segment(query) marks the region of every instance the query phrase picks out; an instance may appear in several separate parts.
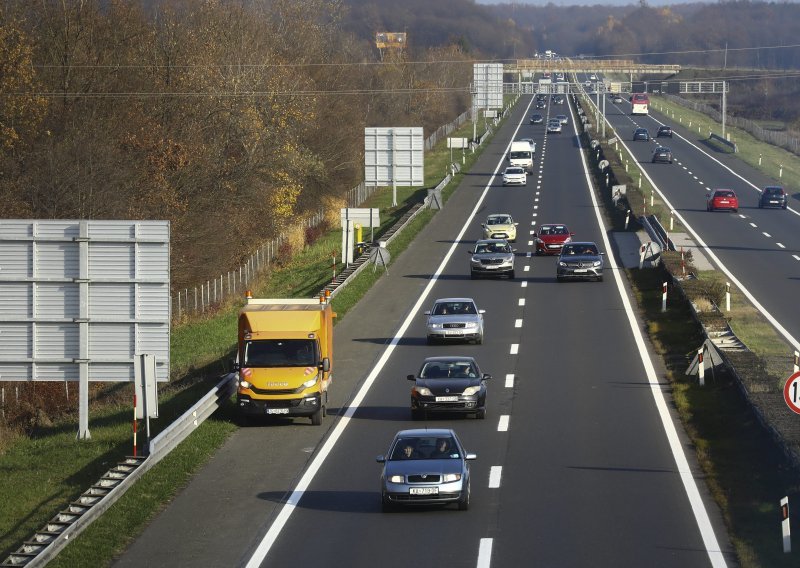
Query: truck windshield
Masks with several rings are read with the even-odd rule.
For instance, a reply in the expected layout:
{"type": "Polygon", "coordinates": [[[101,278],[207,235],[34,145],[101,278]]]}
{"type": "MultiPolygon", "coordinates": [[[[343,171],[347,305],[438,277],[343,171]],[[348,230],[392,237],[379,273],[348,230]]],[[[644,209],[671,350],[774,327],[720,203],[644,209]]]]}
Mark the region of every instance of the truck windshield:
{"type": "Polygon", "coordinates": [[[289,340],[262,340],[245,342],[244,357],[244,367],[294,367],[298,366],[309,367],[316,367],[319,360],[316,341],[311,339],[293,339],[289,340]]]}

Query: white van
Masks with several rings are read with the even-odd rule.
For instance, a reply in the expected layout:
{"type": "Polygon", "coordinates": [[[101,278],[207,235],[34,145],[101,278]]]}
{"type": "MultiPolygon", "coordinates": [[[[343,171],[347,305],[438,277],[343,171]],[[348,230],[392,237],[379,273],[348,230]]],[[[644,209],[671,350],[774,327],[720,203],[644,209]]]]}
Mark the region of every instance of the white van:
{"type": "Polygon", "coordinates": [[[515,166],[522,167],[528,173],[533,173],[533,158],[535,150],[535,146],[533,146],[527,141],[512,141],[508,156],[508,161],[511,166],[515,166]]]}

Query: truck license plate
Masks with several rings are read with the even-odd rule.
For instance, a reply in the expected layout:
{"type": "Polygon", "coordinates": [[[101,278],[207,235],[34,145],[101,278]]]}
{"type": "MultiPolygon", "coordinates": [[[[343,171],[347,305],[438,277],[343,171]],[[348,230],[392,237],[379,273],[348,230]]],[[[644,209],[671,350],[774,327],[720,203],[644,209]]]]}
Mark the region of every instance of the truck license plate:
{"type": "Polygon", "coordinates": [[[409,489],[411,495],[434,495],[438,494],[438,487],[413,487],[409,489]]]}
{"type": "Polygon", "coordinates": [[[266,411],[267,414],[287,414],[289,413],[289,409],[287,408],[268,408],[266,411]]]}

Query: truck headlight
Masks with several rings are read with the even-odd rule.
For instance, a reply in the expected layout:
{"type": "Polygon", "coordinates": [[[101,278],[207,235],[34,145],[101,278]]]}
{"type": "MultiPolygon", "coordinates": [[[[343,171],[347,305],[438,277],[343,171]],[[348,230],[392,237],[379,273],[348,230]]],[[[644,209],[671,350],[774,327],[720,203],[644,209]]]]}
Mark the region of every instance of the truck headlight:
{"type": "Polygon", "coordinates": [[[476,394],[480,391],[480,386],[470,386],[465,389],[462,394],[464,396],[470,396],[476,394]]]}
{"type": "Polygon", "coordinates": [[[429,388],[423,387],[415,387],[414,389],[417,394],[421,396],[433,396],[432,393],[429,388]]]}
{"type": "Polygon", "coordinates": [[[318,375],[316,375],[311,379],[310,379],[302,384],[303,388],[308,388],[312,387],[317,383],[318,379],[318,375]]]}
{"type": "Polygon", "coordinates": [[[251,385],[248,381],[244,380],[240,380],[239,385],[239,387],[244,389],[248,389],[252,386],[251,385]]]}

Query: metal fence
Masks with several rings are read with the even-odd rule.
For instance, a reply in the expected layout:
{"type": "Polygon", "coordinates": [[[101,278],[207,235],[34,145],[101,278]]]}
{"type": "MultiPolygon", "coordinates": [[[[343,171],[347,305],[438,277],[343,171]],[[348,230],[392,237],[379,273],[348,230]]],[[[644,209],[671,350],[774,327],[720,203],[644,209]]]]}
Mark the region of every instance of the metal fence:
{"type": "MultiPolygon", "coordinates": [[[[216,278],[193,288],[186,288],[171,297],[172,315],[178,319],[188,315],[203,313],[213,306],[220,304],[224,299],[232,295],[241,297],[259,273],[269,268],[272,261],[277,255],[286,239],[283,234],[265,243],[252,253],[244,263],[236,269],[220,275],[216,278]]],[[[440,127],[425,140],[425,150],[431,150],[439,140],[455,131],[470,119],[471,111],[463,113],[450,123],[440,127]]],[[[362,182],[348,191],[346,197],[347,207],[355,207],[364,203],[379,187],[367,186],[362,182]]],[[[304,229],[315,227],[322,223],[326,211],[321,210],[303,221],[304,229]]]]}
{"type": "MultiPolygon", "coordinates": [[[[734,116],[726,116],[726,124],[734,126],[746,131],[758,139],[768,143],[785,149],[797,155],[800,155],[800,138],[790,135],[795,133],[769,130],[762,127],[752,120],[734,116]]],[[[678,96],[665,94],[665,98],[679,105],[707,115],[716,121],[722,123],[722,114],[714,108],[706,104],[688,100],[678,96]]]]}

